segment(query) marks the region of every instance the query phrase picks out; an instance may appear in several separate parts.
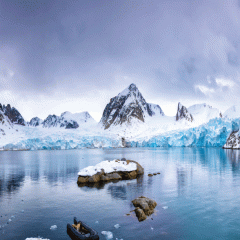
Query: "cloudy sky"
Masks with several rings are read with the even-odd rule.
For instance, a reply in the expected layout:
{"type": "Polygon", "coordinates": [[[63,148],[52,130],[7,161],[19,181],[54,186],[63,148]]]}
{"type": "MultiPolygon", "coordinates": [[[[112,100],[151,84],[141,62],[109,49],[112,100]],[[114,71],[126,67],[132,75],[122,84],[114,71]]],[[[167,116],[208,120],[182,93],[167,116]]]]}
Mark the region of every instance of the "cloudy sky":
{"type": "Polygon", "coordinates": [[[17,108],[27,121],[36,116],[44,118],[49,114],[59,114],[67,110],[73,112],[89,111],[94,118],[99,120],[106,104],[116,95],[130,84],[135,83],[147,101],[160,105],[166,115],[175,115],[178,101],[187,107],[193,104],[205,102],[223,111],[234,104],[238,104],[240,96],[240,1],[232,0],[126,0],[0,0],[0,103],[5,104],[9,103],[17,108]]]}

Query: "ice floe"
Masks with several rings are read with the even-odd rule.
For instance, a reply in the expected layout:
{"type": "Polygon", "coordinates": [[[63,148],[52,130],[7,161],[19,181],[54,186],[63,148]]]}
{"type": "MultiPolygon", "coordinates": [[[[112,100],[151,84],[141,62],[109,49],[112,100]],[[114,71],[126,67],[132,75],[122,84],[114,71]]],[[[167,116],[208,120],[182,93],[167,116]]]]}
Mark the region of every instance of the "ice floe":
{"type": "Polygon", "coordinates": [[[101,234],[104,235],[105,235],[106,239],[112,239],[113,237],[113,233],[109,231],[102,231],[101,234]]]}
{"type": "Polygon", "coordinates": [[[52,225],[50,228],[50,230],[56,230],[57,229],[57,225],[52,225]]]}

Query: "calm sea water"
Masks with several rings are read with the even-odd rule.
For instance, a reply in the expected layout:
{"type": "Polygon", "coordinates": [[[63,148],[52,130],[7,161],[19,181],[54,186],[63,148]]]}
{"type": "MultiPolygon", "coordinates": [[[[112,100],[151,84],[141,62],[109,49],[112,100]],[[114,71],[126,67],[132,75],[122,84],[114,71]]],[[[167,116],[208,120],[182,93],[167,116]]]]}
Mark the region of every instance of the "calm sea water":
{"type": "Polygon", "coordinates": [[[70,239],[66,232],[66,223],[72,223],[74,215],[85,222],[99,232],[101,240],[107,238],[101,235],[101,231],[111,231],[114,239],[192,239],[240,239],[240,151],[225,150],[218,148],[170,148],[168,149],[97,149],[58,151],[36,151],[0,152],[0,239],[15,240],[23,240],[28,237],[41,237],[53,240],[65,240],[70,239]],[[145,169],[144,177],[137,180],[123,181],[90,187],[77,187],[77,174],[80,169],[90,165],[94,165],[103,160],[111,160],[124,157],[138,161],[145,169]],[[157,203],[156,212],[144,222],[139,222],[132,212],[130,216],[125,215],[134,209],[130,201],[141,195],[154,199],[157,203]],[[146,174],[160,171],[160,175],[149,177],[146,174]],[[52,225],[57,225],[57,230],[49,230],[52,225]],[[120,228],[115,229],[114,224],[119,224],[120,228]]]}

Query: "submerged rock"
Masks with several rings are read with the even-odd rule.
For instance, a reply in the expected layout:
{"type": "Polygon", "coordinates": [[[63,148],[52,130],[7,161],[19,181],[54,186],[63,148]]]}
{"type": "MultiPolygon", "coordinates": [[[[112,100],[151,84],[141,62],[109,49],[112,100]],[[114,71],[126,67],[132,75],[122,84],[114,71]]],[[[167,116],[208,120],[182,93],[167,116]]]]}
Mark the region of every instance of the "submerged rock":
{"type": "Polygon", "coordinates": [[[156,201],[153,200],[149,198],[142,196],[137,198],[132,201],[133,205],[136,207],[135,210],[134,210],[139,221],[143,221],[154,212],[154,209],[157,205],[156,201]]]}
{"type": "Polygon", "coordinates": [[[77,180],[78,185],[86,184],[88,183],[92,183],[105,182],[115,180],[121,180],[134,179],[143,174],[144,172],[144,168],[138,163],[136,161],[123,159],[120,160],[118,159],[111,161],[104,161],[94,166],[92,166],[82,169],[78,174],[78,182],[77,180]]]}

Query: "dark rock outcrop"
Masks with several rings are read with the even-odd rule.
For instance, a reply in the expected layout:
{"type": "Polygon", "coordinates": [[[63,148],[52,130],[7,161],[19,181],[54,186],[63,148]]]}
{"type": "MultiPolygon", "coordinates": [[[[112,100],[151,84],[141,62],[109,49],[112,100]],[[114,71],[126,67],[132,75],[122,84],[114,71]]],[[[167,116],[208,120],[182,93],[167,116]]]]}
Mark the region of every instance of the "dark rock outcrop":
{"type": "Polygon", "coordinates": [[[139,221],[143,221],[144,220],[154,212],[154,209],[157,205],[157,203],[153,200],[149,198],[142,196],[133,200],[132,202],[135,208],[135,210],[134,210],[139,221]]]}
{"type": "Polygon", "coordinates": [[[0,107],[2,110],[5,116],[6,115],[8,117],[11,122],[12,123],[21,125],[25,126],[25,121],[22,116],[18,111],[16,108],[10,106],[10,104],[7,104],[7,106],[4,105],[0,107]]]}
{"type": "Polygon", "coordinates": [[[191,122],[193,121],[193,117],[192,116],[188,111],[186,107],[184,106],[179,102],[178,104],[178,108],[176,116],[176,121],[178,121],[182,119],[186,119],[186,120],[191,122]]]}
{"type": "Polygon", "coordinates": [[[240,149],[240,144],[239,127],[239,123],[234,121],[232,123],[232,131],[229,136],[224,146],[223,147],[223,148],[230,149],[240,149]]]}
{"type": "Polygon", "coordinates": [[[151,117],[155,115],[164,115],[162,109],[157,105],[152,104],[148,104],[139,91],[135,84],[131,84],[128,88],[123,91],[113,98],[110,99],[110,103],[108,103],[104,110],[103,115],[99,123],[106,129],[113,125],[120,125],[124,123],[131,123],[132,119],[137,119],[144,123],[146,115],[151,117]]]}
{"type": "Polygon", "coordinates": [[[140,164],[135,161],[131,160],[122,159],[120,160],[115,160],[118,161],[126,161],[128,165],[128,163],[133,162],[137,164],[137,169],[133,171],[127,172],[129,171],[117,171],[109,173],[105,173],[103,169],[95,174],[91,176],[78,176],[78,182],[77,180],[78,185],[80,185],[88,183],[107,182],[107,181],[120,180],[134,179],[143,174],[144,174],[144,169],[140,164]]]}

